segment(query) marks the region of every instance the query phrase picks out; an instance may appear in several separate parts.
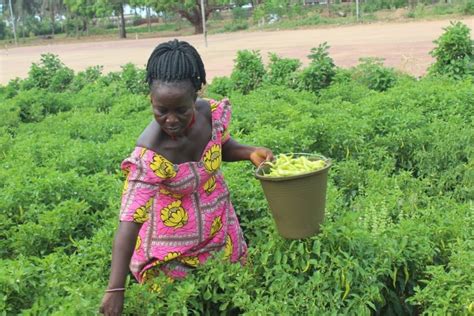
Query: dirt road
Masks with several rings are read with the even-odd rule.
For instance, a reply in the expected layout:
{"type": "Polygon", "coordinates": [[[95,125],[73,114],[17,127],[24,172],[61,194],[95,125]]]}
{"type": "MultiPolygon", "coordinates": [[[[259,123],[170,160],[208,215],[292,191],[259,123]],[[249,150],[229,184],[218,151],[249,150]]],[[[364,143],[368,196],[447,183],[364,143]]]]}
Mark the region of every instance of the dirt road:
{"type": "MultiPolygon", "coordinates": [[[[422,75],[433,61],[428,52],[434,47],[433,41],[441,35],[444,27],[449,26],[449,20],[401,23],[381,23],[299,30],[291,30],[264,32],[245,32],[209,35],[207,49],[202,36],[188,36],[180,38],[194,44],[202,55],[210,80],[215,76],[230,75],[237,50],[244,49],[259,49],[266,62],[268,52],[276,52],[279,56],[297,58],[306,63],[310,49],[325,41],[331,46],[330,55],[338,66],[347,67],[356,65],[360,57],[380,57],[385,59],[385,64],[405,71],[415,75],[422,75]]],[[[85,42],[81,43],[11,48],[0,50],[0,84],[6,84],[10,79],[27,76],[31,62],[38,62],[42,53],[50,52],[58,55],[65,64],[76,71],[95,65],[104,65],[104,72],[119,70],[121,65],[131,62],[141,67],[144,66],[151,51],[157,44],[171,38],[153,38],[151,39],[132,39],[102,42],[85,42]]],[[[474,16],[462,20],[474,31],[474,16]]]]}

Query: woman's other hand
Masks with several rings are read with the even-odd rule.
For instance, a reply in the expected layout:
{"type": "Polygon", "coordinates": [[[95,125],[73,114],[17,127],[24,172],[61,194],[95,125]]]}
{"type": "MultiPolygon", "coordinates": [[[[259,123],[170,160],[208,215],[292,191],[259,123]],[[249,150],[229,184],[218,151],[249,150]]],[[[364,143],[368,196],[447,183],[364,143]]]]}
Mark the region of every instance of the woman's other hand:
{"type": "Polygon", "coordinates": [[[272,152],[270,149],[263,147],[256,147],[254,151],[250,154],[250,159],[253,164],[257,167],[261,164],[266,161],[272,161],[274,157],[272,152]]]}
{"type": "Polygon", "coordinates": [[[124,302],[124,292],[122,291],[116,291],[118,292],[114,292],[106,293],[104,294],[99,312],[105,315],[106,316],[117,316],[122,315],[123,306],[124,302]]]}

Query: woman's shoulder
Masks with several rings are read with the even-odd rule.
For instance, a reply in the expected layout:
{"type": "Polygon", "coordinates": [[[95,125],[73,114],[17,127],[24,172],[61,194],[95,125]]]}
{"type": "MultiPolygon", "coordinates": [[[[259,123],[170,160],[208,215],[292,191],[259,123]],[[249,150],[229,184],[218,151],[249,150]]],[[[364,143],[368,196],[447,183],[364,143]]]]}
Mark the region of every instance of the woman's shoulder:
{"type": "Polygon", "coordinates": [[[207,118],[210,123],[211,120],[211,102],[210,104],[211,99],[202,98],[198,98],[196,101],[196,110],[207,118]]]}
{"type": "Polygon", "coordinates": [[[155,136],[159,134],[160,127],[158,123],[157,123],[155,119],[152,119],[152,120],[137,139],[136,146],[140,148],[148,148],[156,151],[158,147],[158,138],[155,136]]]}

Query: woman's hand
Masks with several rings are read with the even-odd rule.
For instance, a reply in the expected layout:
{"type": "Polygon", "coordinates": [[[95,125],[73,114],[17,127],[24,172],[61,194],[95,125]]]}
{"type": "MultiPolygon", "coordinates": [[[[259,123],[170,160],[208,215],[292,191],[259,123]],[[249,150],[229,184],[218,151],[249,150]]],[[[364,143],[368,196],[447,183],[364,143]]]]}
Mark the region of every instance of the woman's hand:
{"type": "Polygon", "coordinates": [[[254,151],[251,152],[250,157],[251,162],[257,167],[261,164],[266,161],[272,161],[274,157],[272,152],[270,149],[263,147],[256,147],[254,151]]]}
{"type": "Polygon", "coordinates": [[[122,291],[117,291],[119,292],[115,292],[105,293],[103,297],[101,306],[99,310],[99,312],[105,315],[106,316],[118,316],[122,314],[124,299],[124,292],[122,291]]]}

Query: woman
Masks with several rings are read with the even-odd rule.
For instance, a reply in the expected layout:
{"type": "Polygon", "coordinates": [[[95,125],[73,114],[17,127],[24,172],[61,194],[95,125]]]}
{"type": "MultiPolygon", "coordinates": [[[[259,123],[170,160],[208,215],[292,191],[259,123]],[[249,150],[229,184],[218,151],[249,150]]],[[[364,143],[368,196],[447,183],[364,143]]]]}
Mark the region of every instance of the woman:
{"type": "Polygon", "coordinates": [[[222,160],[227,161],[249,160],[256,166],[273,158],[272,152],[266,148],[243,145],[232,139],[228,133],[231,111],[228,99],[220,101],[197,99],[197,93],[207,81],[203,63],[196,49],[186,42],[175,40],[158,45],[150,56],[147,65],[147,74],[154,119],[139,137],[135,150],[122,164],[122,168],[127,174],[122,200],[119,225],[113,245],[111,275],[100,311],[106,315],[119,315],[123,309],[125,279],[129,268],[140,284],[148,281],[161,272],[173,279],[183,278],[189,270],[207,260],[214,251],[224,250],[225,255],[232,262],[244,262],[247,248],[238,220],[229,198],[229,192],[220,169],[222,160]]]}

